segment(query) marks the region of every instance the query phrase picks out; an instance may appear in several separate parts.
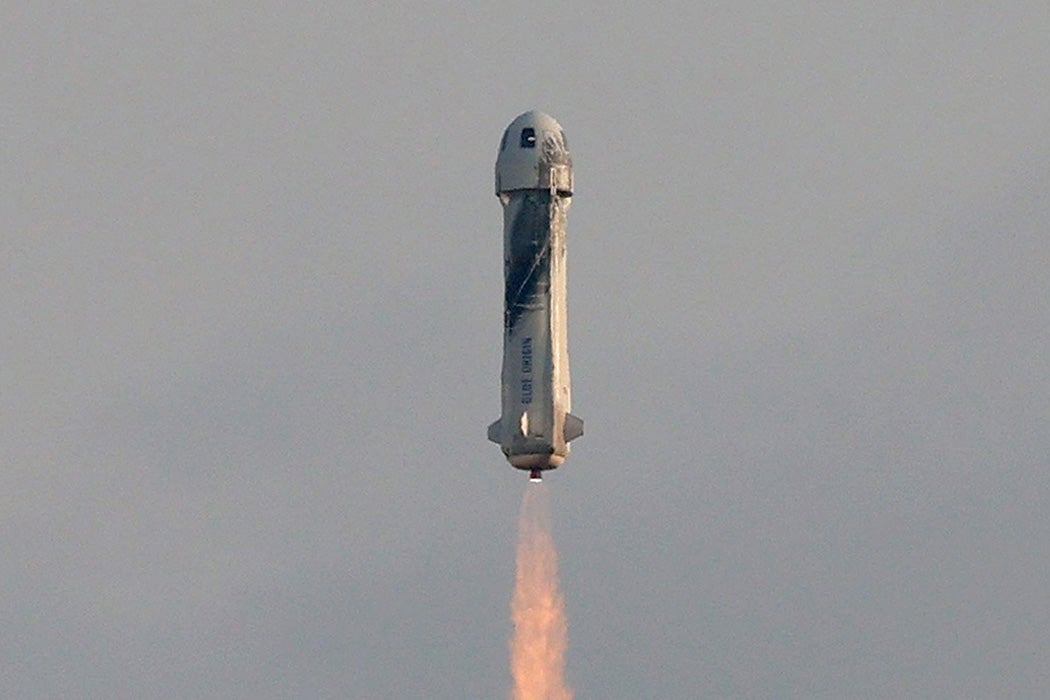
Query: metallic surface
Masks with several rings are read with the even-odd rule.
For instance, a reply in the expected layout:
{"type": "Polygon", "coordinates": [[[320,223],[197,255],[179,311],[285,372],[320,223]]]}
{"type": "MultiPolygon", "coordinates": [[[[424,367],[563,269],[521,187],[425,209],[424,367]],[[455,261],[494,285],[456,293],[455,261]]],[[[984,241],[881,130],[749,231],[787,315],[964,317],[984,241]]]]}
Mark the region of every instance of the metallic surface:
{"type": "Polygon", "coordinates": [[[540,112],[526,112],[514,120],[504,133],[495,171],[496,192],[504,211],[504,353],[502,371],[502,417],[488,428],[488,438],[499,445],[510,463],[537,478],[538,472],[560,466],[569,453],[569,441],[583,434],[583,421],[572,415],[567,342],[566,265],[567,212],[571,202],[573,183],[572,163],[563,130],[554,119],[540,112]]]}

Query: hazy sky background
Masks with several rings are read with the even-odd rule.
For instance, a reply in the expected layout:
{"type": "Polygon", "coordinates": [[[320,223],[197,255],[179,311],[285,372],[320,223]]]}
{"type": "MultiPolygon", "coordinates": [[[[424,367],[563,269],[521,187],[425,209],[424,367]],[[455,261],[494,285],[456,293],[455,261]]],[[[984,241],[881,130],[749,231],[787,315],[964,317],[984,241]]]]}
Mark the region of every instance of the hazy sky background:
{"type": "Polygon", "coordinates": [[[565,467],[549,476],[570,628],[568,676],[578,698],[981,698],[1045,696],[1050,685],[1050,12],[1048,3],[875,3],[871,10],[818,2],[674,3],[618,8],[604,3],[219,3],[7,3],[0,16],[0,696],[24,698],[503,698],[510,685],[507,646],[517,510],[526,481],[484,437],[499,408],[502,300],[501,215],[491,176],[502,128],[526,108],[545,109],[566,127],[576,166],[577,193],[569,216],[570,336],[575,411],[588,427],[565,467]]]}

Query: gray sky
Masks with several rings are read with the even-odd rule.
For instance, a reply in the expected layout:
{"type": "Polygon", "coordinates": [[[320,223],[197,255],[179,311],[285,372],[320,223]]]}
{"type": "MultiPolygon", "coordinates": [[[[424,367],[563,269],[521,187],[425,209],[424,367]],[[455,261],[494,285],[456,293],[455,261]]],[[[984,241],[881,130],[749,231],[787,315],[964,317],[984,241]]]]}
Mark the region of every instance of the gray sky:
{"type": "Polygon", "coordinates": [[[232,3],[34,3],[0,10],[0,460],[0,696],[30,698],[500,698],[510,686],[507,655],[517,507],[526,482],[483,437],[497,413],[501,333],[501,216],[491,175],[501,129],[525,108],[547,110],[567,129],[579,187],[570,214],[570,333],[575,411],[588,425],[567,466],[549,477],[570,627],[568,679],[581,698],[766,698],[1037,697],[1050,688],[1050,310],[1050,7],[1045,3],[878,3],[878,9],[841,9],[833,3],[685,3],[614,10],[604,3],[477,4],[458,10],[421,3],[232,3]]]}

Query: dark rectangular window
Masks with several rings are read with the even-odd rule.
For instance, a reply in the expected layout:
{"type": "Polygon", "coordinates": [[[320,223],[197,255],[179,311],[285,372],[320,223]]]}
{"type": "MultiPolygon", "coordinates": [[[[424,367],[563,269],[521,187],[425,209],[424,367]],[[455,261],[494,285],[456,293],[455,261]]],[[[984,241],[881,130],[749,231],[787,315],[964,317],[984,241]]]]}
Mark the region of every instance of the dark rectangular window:
{"type": "Polygon", "coordinates": [[[521,130],[520,145],[523,148],[534,148],[536,141],[535,130],[532,128],[525,128],[521,130]]]}

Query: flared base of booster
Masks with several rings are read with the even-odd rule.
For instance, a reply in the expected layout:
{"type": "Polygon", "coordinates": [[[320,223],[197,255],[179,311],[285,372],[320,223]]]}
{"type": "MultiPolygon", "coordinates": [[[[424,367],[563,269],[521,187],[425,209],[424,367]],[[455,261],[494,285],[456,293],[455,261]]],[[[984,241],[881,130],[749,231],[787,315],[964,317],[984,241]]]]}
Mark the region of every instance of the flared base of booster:
{"type": "Polygon", "coordinates": [[[569,447],[567,443],[583,434],[583,421],[572,414],[565,414],[562,422],[561,439],[554,441],[544,437],[513,434],[506,441],[501,420],[493,422],[488,429],[488,439],[500,445],[508,462],[515,468],[529,472],[534,478],[540,472],[555,469],[563,465],[569,453],[569,447]]]}
{"type": "Polygon", "coordinates": [[[511,465],[518,469],[530,471],[542,471],[555,469],[563,464],[565,460],[565,456],[547,453],[542,454],[518,454],[508,455],[507,458],[511,465]]]}

